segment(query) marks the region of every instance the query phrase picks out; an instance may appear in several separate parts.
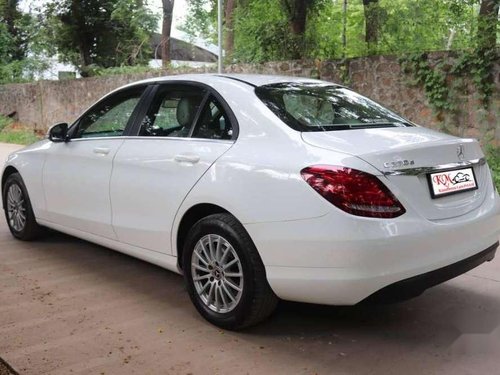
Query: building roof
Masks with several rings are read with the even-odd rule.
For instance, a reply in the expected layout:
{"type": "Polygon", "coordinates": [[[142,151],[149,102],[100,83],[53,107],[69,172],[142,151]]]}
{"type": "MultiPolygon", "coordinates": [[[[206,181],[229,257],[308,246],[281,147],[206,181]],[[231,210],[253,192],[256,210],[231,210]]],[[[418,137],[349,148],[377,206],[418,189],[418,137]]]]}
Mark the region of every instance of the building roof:
{"type": "MultiPolygon", "coordinates": [[[[171,60],[187,61],[208,62],[212,63],[217,61],[217,55],[204,48],[201,47],[176,38],[171,37],[170,42],[171,60]]],[[[157,59],[161,59],[161,49],[160,45],[162,36],[158,33],[154,33],[151,40],[151,46],[153,50],[153,54],[152,58],[157,59]]]]}

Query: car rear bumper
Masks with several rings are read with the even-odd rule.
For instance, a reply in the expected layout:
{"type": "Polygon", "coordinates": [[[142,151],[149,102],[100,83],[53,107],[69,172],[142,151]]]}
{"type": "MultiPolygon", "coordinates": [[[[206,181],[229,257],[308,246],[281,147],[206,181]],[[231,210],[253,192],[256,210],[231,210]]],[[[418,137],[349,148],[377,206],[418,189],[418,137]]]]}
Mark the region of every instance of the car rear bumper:
{"type": "Polygon", "coordinates": [[[269,284],[278,297],[292,301],[336,305],[353,305],[394,284],[391,289],[399,289],[398,285],[409,285],[419,292],[432,285],[432,275],[440,275],[434,279],[439,283],[463,273],[479,264],[473,263],[479,259],[481,263],[494,255],[492,248],[498,241],[500,233],[500,201],[496,198],[479,208],[462,217],[436,222],[407,214],[393,220],[364,219],[348,215],[329,214],[315,219],[245,225],[261,256],[266,269],[269,284]],[[415,277],[424,284],[407,281],[415,277]],[[485,255],[486,248],[490,253],[485,255]]]}
{"type": "Polygon", "coordinates": [[[498,240],[495,244],[477,254],[465,259],[447,266],[419,275],[400,281],[385,287],[366,298],[364,301],[368,302],[377,301],[389,302],[416,297],[429,288],[456,277],[473,269],[485,262],[493,260],[499,244],[498,240]]]}

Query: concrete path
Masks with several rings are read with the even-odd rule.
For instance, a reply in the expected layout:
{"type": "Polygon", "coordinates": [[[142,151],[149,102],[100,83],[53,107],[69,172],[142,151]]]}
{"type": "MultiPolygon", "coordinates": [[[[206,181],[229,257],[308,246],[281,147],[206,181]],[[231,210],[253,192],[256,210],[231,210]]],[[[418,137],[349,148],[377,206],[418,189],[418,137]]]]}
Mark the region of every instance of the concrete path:
{"type": "Polygon", "coordinates": [[[160,268],[110,250],[60,234],[50,234],[41,241],[30,243],[13,240],[4,221],[0,217],[0,356],[22,374],[341,374],[499,374],[500,352],[500,258],[467,274],[428,291],[421,297],[404,303],[389,305],[339,308],[287,303],[282,303],[273,317],[262,325],[240,333],[222,331],[206,323],[193,308],[185,291],[182,278],[160,268]]]}

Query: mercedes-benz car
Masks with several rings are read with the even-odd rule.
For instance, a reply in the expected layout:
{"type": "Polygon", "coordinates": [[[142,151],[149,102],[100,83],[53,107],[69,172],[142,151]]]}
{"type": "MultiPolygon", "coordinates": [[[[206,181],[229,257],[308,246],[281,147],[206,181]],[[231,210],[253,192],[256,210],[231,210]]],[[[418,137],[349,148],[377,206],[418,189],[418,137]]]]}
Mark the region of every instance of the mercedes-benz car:
{"type": "Polygon", "coordinates": [[[500,231],[500,200],[478,141],[459,138],[418,126],[371,100],[343,86],[312,79],[256,75],[223,75],[211,74],[155,78],[134,83],[111,92],[83,113],[71,126],[63,122],[51,127],[47,138],[10,155],[2,172],[2,197],[8,226],[16,239],[33,240],[48,227],[139,258],[184,275],[190,297],[200,314],[214,324],[227,329],[240,329],[262,321],[272,313],[279,299],[330,305],[353,305],[364,301],[408,298],[494,258],[500,231]]]}

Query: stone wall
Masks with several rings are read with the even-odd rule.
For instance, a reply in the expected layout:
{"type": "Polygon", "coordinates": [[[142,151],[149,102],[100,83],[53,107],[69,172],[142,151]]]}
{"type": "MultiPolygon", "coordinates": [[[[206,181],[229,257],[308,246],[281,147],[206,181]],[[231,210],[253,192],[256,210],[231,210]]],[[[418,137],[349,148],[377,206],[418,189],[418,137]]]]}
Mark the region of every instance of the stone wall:
{"type": "MultiPolygon", "coordinates": [[[[86,109],[105,94],[125,84],[143,79],[172,73],[159,71],[152,73],[125,75],[116,75],[105,77],[96,77],[80,79],[55,81],[40,81],[32,83],[0,85],[0,114],[7,115],[13,115],[16,120],[23,124],[31,126],[38,131],[45,131],[52,125],[58,122],[66,122],[71,123],[86,109]]],[[[184,70],[176,70],[175,74],[198,72],[203,73],[202,69],[188,69],[184,70]]]]}
{"type": "MultiPolygon", "coordinates": [[[[289,61],[258,64],[239,64],[226,67],[226,73],[244,73],[275,74],[318,78],[337,83],[347,82],[350,87],[392,109],[410,120],[422,125],[436,129],[445,130],[456,135],[479,138],[483,143],[488,142],[500,145],[500,130],[498,125],[500,118],[500,64],[495,64],[493,74],[495,78],[493,94],[489,110],[483,110],[477,101],[473,84],[466,85],[467,91],[458,99],[459,109],[455,116],[436,117],[426,99],[424,91],[420,87],[412,86],[409,82],[411,78],[403,73],[396,56],[372,56],[347,60],[346,62],[334,61],[289,61]]],[[[59,81],[43,81],[27,84],[14,84],[0,86],[0,114],[10,114],[15,112],[19,122],[32,126],[39,131],[45,131],[51,124],[62,121],[73,122],[81,112],[106,93],[127,83],[150,77],[170,74],[193,73],[204,73],[204,69],[187,69],[132,75],[126,75],[59,81]]],[[[429,55],[430,64],[454,59],[453,55],[439,52],[429,55]]]]}

